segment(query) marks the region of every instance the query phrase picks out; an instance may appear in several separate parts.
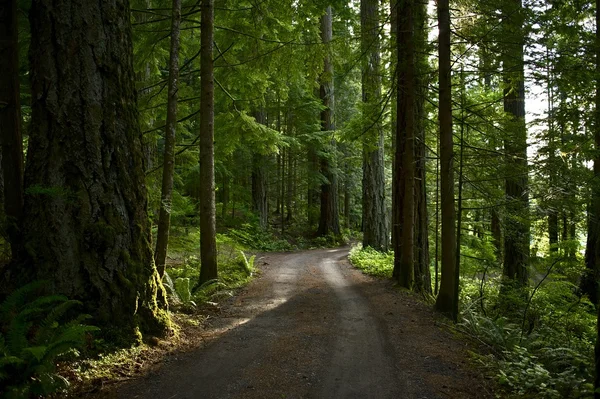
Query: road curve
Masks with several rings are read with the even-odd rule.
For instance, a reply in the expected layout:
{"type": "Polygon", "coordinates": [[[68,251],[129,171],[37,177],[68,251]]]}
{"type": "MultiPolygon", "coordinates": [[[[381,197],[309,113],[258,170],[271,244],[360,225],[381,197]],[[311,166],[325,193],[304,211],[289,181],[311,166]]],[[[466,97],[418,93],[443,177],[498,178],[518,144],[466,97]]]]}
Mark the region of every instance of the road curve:
{"type": "Polygon", "coordinates": [[[195,398],[438,398],[486,398],[485,388],[476,388],[471,383],[479,378],[464,370],[460,344],[449,344],[447,334],[438,329],[426,308],[407,296],[392,290],[388,283],[372,279],[351,268],[346,260],[348,248],[265,255],[256,261],[262,273],[224,309],[224,313],[213,321],[210,328],[212,338],[205,348],[168,359],[159,370],[118,390],[116,397],[123,398],[174,399],[195,398]]]}

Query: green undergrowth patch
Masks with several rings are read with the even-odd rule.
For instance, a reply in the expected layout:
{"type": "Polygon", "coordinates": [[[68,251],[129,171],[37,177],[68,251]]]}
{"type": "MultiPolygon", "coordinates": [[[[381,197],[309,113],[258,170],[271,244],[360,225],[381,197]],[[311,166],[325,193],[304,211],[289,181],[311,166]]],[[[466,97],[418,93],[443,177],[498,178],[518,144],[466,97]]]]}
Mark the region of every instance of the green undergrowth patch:
{"type": "Polygon", "coordinates": [[[368,247],[363,249],[362,244],[357,244],[350,250],[349,257],[350,262],[356,267],[361,270],[366,274],[384,278],[392,278],[393,264],[394,257],[392,251],[384,252],[380,252],[368,247]]]}
{"type": "Polygon", "coordinates": [[[502,281],[501,272],[490,268],[484,281],[481,274],[475,274],[476,278],[463,278],[461,285],[461,319],[456,328],[482,347],[481,353],[473,356],[484,366],[505,391],[504,396],[509,397],[542,398],[588,398],[593,396],[594,364],[593,352],[596,333],[596,314],[593,306],[587,298],[579,295],[576,283],[567,273],[574,265],[549,259],[533,270],[529,286],[525,288],[510,287],[502,281]]]}
{"type": "Polygon", "coordinates": [[[256,271],[254,264],[255,256],[247,246],[231,235],[217,234],[217,241],[218,256],[217,261],[219,278],[198,286],[200,266],[199,249],[196,251],[197,242],[184,239],[179,240],[175,247],[173,257],[181,256],[178,261],[171,264],[167,271],[163,281],[168,292],[172,309],[188,311],[198,307],[207,302],[218,302],[232,296],[235,290],[247,284],[252,278],[256,271]]]}

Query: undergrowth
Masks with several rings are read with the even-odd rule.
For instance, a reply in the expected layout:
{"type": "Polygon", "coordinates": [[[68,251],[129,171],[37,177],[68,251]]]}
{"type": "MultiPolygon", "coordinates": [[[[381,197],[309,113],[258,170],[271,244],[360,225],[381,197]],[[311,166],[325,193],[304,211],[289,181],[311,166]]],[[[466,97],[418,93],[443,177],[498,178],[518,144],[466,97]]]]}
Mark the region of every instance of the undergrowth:
{"type": "Polygon", "coordinates": [[[44,287],[48,284],[43,281],[35,281],[16,290],[4,300],[0,307],[0,380],[1,394],[3,398],[22,398],[48,395],[69,388],[69,381],[56,371],[56,362],[65,358],[74,359],[79,355],[79,351],[92,339],[90,334],[99,329],[84,323],[89,316],[73,310],[82,304],[77,301],[68,299],[61,295],[45,295],[44,287]]]}
{"type": "Polygon", "coordinates": [[[379,277],[390,278],[392,277],[394,256],[392,250],[384,253],[375,250],[369,247],[363,249],[361,243],[352,248],[349,254],[349,259],[352,264],[361,270],[366,274],[379,277]]]}
{"type": "Polygon", "coordinates": [[[504,286],[499,268],[485,266],[486,273],[476,270],[483,265],[467,265],[466,271],[473,273],[471,278],[463,277],[461,285],[461,321],[456,328],[472,338],[484,348],[485,355],[474,355],[489,371],[510,396],[530,398],[589,398],[593,396],[594,360],[593,354],[596,331],[596,316],[594,308],[587,298],[579,296],[575,281],[569,277],[577,274],[571,268],[578,267],[572,260],[549,259],[538,262],[532,270],[530,285],[526,288],[512,288],[504,286]]]}

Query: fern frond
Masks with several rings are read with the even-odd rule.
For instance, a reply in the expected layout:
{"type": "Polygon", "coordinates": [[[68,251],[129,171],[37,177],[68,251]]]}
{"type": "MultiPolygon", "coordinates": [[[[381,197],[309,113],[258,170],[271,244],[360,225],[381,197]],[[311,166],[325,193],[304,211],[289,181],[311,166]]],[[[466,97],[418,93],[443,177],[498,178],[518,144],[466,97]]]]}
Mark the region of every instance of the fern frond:
{"type": "Polygon", "coordinates": [[[48,285],[46,281],[34,281],[13,291],[0,305],[0,322],[8,323],[16,311],[20,309],[27,301],[28,296],[33,293],[48,285]]]}
{"type": "Polygon", "coordinates": [[[65,300],[65,301],[53,308],[39,325],[39,328],[32,340],[33,343],[42,343],[47,342],[47,340],[51,338],[59,324],[59,320],[68,310],[77,305],[81,305],[81,302],[76,300],[65,300]]]}

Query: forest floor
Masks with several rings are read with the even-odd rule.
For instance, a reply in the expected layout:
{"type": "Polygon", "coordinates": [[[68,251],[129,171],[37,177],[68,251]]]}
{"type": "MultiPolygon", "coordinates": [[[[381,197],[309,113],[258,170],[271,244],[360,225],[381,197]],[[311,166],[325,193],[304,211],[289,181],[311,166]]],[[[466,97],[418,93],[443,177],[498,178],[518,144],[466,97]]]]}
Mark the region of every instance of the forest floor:
{"type": "Polygon", "coordinates": [[[445,321],[412,295],[396,290],[391,282],[366,276],[351,266],[347,260],[348,248],[265,254],[256,260],[260,275],[237,295],[221,306],[220,311],[209,320],[201,335],[202,345],[196,349],[169,355],[144,376],[98,393],[96,397],[109,398],[141,398],[164,399],[205,398],[492,398],[491,382],[473,367],[468,357],[469,344],[442,327],[445,321]]]}

